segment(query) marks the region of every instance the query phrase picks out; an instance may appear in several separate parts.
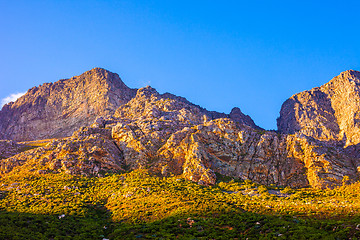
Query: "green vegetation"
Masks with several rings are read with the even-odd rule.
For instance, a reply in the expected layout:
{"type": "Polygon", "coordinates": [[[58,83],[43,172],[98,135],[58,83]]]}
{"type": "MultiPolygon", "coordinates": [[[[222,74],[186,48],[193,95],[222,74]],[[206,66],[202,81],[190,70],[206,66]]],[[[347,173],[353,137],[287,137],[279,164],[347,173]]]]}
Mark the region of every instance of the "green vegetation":
{"type": "Polygon", "coordinates": [[[360,239],[360,204],[358,200],[360,196],[360,183],[343,186],[333,190],[297,189],[260,186],[250,181],[238,181],[223,177],[214,187],[204,187],[177,177],[162,178],[151,176],[144,170],[139,170],[128,173],[109,175],[103,178],[90,178],[60,174],[45,174],[11,175],[1,179],[0,188],[0,239],[248,239],[360,239]]]}

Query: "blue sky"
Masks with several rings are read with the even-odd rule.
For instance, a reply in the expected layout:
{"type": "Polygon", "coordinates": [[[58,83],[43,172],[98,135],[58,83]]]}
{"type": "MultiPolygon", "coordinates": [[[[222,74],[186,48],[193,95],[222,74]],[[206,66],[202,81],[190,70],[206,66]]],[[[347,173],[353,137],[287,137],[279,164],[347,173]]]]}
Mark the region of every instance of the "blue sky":
{"type": "Polygon", "coordinates": [[[349,69],[360,70],[360,20],[358,12],[360,1],[183,1],[70,1],[66,0],[52,1],[0,1],[0,53],[0,100],[46,82],[52,82],[77,75],[94,67],[102,67],[119,74],[127,86],[135,88],[151,85],[160,92],[170,92],[185,97],[189,100],[208,109],[229,113],[232,108],[237,106],[246,114],[250,115],[258,125],[266,129],[276,129],[276,119],[279,115],[281,104],[292,95],[298,92],[322,85],[341,72],[349,69]]]}

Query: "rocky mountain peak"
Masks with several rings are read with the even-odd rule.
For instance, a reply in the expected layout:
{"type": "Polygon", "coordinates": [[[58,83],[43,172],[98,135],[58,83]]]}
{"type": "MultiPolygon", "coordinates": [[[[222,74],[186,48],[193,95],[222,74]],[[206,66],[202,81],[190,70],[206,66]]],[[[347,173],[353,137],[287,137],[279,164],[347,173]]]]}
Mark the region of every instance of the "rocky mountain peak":
{"type": "Polygon", "coordinates": [[[231,110],[230,115],[234,115],[232,116],[237,115],[243,114],[240,109],[239,107],[235,107],[231,110]]]}
{"type": "Polygon", "coordinates": [[[283,103],[278,121],[278,128],[280,132],[292,134],[298,132],[315,138],[320,140],[335,141],[345,141],[346,146],[360,143],[360,72],[352,70],[348,70],[335,77],[327,83],[321,86],[294,95],[283,103]]]}
{"type": "Polygon", "coordinates": [[[160,95],[155,88],[150,87],[152,86],[147,86],[142,88],[141,88],[137,90],[136,97],[137,98],[149,98],[154,97],[156,98],[160,96],[160,95]]]}
{"type": "Polygon", "coordinates": [[[339,78],[352,80],[358,82],[359,82],[360,78],[360,72],[355,70],[348,70],[343,72],[338,76],[333,79],[339,79],[339,78]]]}
{"type": "Polygon", "coordinates": [[[250,116],[243,114],[239,107],[234,107],[231,111],[229,115],[229,117],[233,120],[242,124],[250,126],[254,128],[259,128],[259,127],[255,125],[254,121],[252,120],[250,116]]]}
{"type": "MultiPolygon", "coordinates": [[[[97,67],[85,72],[79,76],[77,76],[81,78],[79,79],[88,79],[102,82],[103,83],[110,83],[114,84],[118,87],[123,88],[128,88],[123,82],[117,73],[114,73],[109,71],[105,69],[97,67]]],[[[78,77],[73,77],[76,78],[78,77]]]]}
{"type": "Polygon", "coordinates": [[[322,90],[322,91],[327,92],[340,89],[341,88],[348,88],[346,89],[358,87],[360,86],[360,72],[353,70],[348,70],[341,73],[337,76],[332,79],[327,83],[318,88],[322,90]]]}
{"type": "Polygon", "coordinates": [[[32,88],[15,102],[5,105],[0,112],[0,130],[4,139],[23,140],[31,140],[49,138],[70,136],[75,130],[82,126],[90,125],[98,115],[106,115],[113,114],[118,107],[127,102],[135,96],[136,90],[128,88],[116,74],[100,68],[95,68],[78,76],[67,79],[63,79],[53,83],[45,83],[37,87],[32,88]]]}

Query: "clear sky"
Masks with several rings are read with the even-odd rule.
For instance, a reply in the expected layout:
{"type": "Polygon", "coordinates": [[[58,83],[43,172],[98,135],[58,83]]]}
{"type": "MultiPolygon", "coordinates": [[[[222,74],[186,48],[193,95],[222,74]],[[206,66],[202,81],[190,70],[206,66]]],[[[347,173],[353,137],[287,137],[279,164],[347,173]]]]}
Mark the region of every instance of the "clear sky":
{"type": "Polygon", "coordinates": [[[228,113],[235,105],[254,119],[255,123],[266,129],[276,129],[276,122],[282,103],[293,94],[322,85],[341,72],[349,69],[360,70],[360,1],[213,1],[209,0],[117,1],[69,0],[47,1],[16,1],[0,0],[0,100],[46,82],[52,82],[77,75],[94,67],[102,67],[117,73],[129,87],[137,88],[150,85],[161,93],[168,92],[185,97],[189,100],[208,109],[228,113]]]}

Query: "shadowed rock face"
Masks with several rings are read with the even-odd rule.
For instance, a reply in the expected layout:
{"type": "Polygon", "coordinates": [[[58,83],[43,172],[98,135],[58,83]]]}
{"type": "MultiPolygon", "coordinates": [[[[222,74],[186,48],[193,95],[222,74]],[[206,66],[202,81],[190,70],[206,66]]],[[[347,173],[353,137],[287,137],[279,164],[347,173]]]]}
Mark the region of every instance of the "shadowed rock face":
{"type": "Polygon", "coordinates": [[[0,160],[3,159],[8,158],[19,153],[24,150],[22,150],[25,146],[22,144],[17,143],[11,140],[0,140],[0,160]]]}
{"type": "Polygon", "coordinates": [[[292,134],[296,132],[310,136],[320,140],[329,141],[344,141],[346,146],[352,145],[360,143],[360,72],[351,70],[342,73],[323,86],[299,93],[294,95],[283,104],[280,113],[280,117],[278,120],[278,128],[280,132],[292,134]]]}
{"type": "Polygon", "coordinates": [[[97,116],[113,114],[116,109],[121,105],[127,102],[135,96],[136,90],[128,88],[121,80],[118,75],[101,68],[95,68],[78,76],[68,79],[60,80],[54,83],[46,83],[40,86],[29,89],[25,95],[21,97],[15,102],[10,103],[4,106],[0,112],[0,131],[3,139],[12,139],[18,141],[71,136],[73,132],[82,126],[86,126],[92,123],[97,116]]]}

